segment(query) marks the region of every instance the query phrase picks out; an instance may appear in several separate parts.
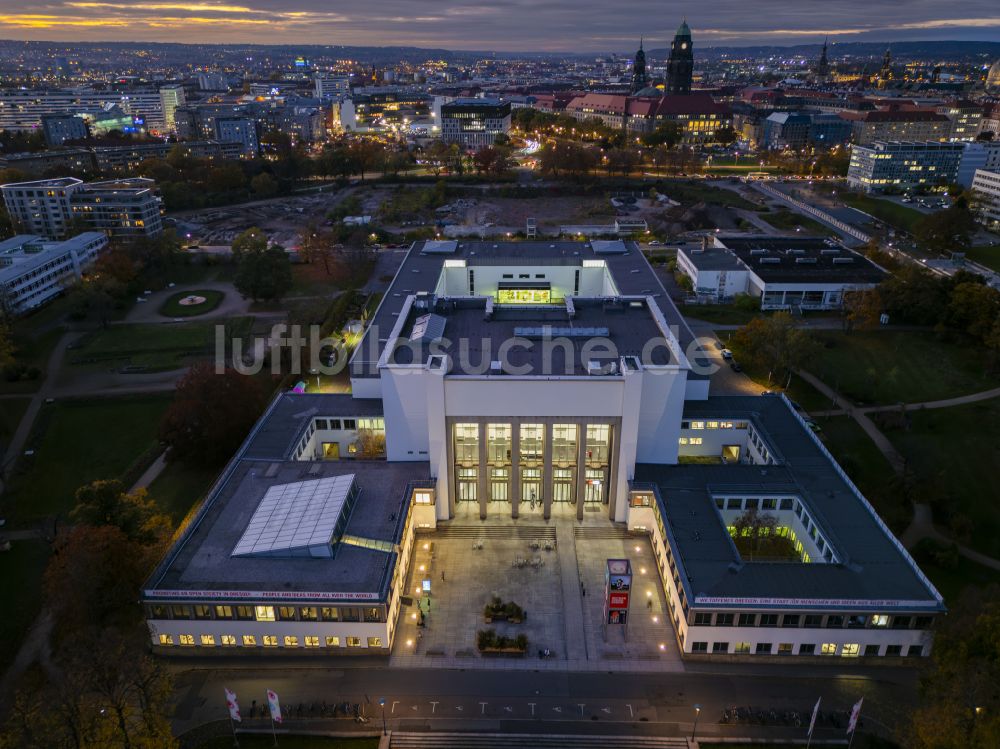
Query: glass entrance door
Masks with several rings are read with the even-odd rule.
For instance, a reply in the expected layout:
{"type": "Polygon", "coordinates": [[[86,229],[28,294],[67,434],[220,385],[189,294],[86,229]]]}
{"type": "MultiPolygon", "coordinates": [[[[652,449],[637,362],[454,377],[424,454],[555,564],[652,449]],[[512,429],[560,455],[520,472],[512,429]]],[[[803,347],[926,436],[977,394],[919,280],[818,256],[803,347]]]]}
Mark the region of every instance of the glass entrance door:
{"type": "Polygon", "coordinates": [[[459,501],[468,501],[473,502],[477,501],[478,475],[478,470],[475,468],[458,468],[456,472],[456,480],[457,486],[456,499],[459,501]]]}
{"type": "Polygon", "coordinates": [[[585,494],[585,502],[599,504],[605,503],[607,479],[605,469],[587,469],[585,475],[585,482],[584,486],[585,494]]]}
{"type": "Polygon", "coordinates": [[[541,489],[542,481],[542,468],[522,468],[521,473],[521,508],[529,510],[541,510],[542,506],[542,493],[541,489]]]}
{"type": "Polygon", "coordinates": [[[574,477],[575,471],[571,468],[553,468],[553,501],[571,503],[575,501],[575,486],[574,477]]]}

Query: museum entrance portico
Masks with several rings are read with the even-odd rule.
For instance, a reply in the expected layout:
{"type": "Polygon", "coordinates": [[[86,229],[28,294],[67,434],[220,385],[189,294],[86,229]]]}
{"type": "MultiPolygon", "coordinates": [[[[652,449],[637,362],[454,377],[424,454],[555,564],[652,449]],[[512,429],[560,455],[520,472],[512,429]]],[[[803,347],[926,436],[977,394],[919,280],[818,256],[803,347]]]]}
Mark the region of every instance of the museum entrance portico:
{"type": "Polygon", "coordinates": [[[614,489],[619,457],[615,442],[620,424],[618,419],[587,420],[555,417],[483,418],[458,417],[447,420],[451,499],[450,517],[478,515],[482,519],[493,516],[550,518],[554,514],[584,519],[584,512],[602,513],[613,519],[616,500],[614,489]]]}

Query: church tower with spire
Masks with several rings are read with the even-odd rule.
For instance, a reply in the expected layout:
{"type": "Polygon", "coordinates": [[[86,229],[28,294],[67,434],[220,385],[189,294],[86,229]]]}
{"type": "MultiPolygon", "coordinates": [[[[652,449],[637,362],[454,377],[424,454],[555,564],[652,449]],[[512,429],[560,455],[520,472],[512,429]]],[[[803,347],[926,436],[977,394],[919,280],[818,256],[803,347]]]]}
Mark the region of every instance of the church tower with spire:
{"type": "Polygon", "coordinates": [[[693,73],[693,49],[691,32],[685,19],[678,29],[672,42],[667,66],[666,83],[666,93],[672,95],[682,95],[691,93],[693,73]]]}
{"type": "Polygon", "coordinates": [[[646,69],[646,62],[642,38],[639,49],[636,53],[633,66],[630,89],[630,94],[634,95],[641,90],[648,86],[648,79],[646,69]]]}
{"type": "Polygon", "coordinates": [[[822,48],[820,57],[814,69],[814,74],[817,79],[826,79],[830,73],[830,67],[828,57],[828,39],[825,39],[822,48]]]}

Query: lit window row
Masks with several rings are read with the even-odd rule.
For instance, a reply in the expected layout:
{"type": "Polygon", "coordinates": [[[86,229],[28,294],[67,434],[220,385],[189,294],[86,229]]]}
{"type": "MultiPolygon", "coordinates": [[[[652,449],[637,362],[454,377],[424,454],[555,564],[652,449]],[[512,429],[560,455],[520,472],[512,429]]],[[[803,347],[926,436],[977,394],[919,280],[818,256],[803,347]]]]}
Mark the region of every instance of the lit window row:
{"type": "MultiPolygon", "coordinates": [[[[172,646],[176,644],[183,646],[194,646],[198,644],[204,647],[224,646],[233,647],[239,644],[245,647],[256,647],[260,644],[265,647],[279,647],[279,639],[278,635],[262,635],[259,643],[256,635],[242,635],[238,642],[236,635],[224,634],[218,637],[210,634],[202,634],[197,642],[193,634],[181,634],[176,637],[169,634],[160,634],[157,639],[160,646],[172,646]]],[[[308,648],[320,648],[322,643],[326,647],[340,647],[342,638],[338,636],[306,636],[302,637],[287,635],[280,642],[284,647],[295,648],[302,646],[308,648]]],[[[375,636],[367,637],[367,648],[383,648],[383,638],[375,636]]],[[[346,647],[362,647],[363,642],[361,637],[349,636],[344,638],[346,647]]]]}

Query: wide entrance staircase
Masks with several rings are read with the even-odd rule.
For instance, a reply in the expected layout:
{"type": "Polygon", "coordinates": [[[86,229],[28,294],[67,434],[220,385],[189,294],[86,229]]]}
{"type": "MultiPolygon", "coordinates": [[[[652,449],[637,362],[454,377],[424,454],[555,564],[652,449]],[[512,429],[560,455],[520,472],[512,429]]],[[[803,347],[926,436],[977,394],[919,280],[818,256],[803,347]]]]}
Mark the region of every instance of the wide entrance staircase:
{"type": "Polygon", "coordinates": [[[534,541],[556,540],[556,529],[554,525],[531,525],[527,524],[517,525],[482,524],[478,525],[456,525],[452,523],[441,523],[432,535],[437,539],[494,539],[515,540],[534,541]]]}
{"type": "Polygon", "coordinates": [[[578,735],[485,733],[392,732],[389,743],[390,749],[494,749],[499,746],[505,749],[585,749],[589,747],[604,749],[611,747],[618,749],[688,749],[689,744],[686,738],[676,737],[593,735],[578,735]]]}

